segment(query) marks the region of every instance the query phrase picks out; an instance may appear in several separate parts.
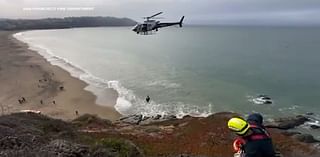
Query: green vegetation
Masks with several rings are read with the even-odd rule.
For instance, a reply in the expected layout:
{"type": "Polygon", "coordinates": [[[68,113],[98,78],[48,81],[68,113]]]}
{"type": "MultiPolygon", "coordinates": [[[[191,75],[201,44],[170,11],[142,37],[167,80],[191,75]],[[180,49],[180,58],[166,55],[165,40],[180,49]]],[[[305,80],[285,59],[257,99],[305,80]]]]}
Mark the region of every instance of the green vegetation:
{"type": "Polygon", "coordinates": [[[112,122],[110,120],[102,119],[96,116],[96,115],[85,114],[73,120],[72,123],[74,125],[77,127],[81,128],[84,127],[94,127],[98,128],[103,127],[107,127],[112,126],[112,122]]]}
{"type": "Polygon", "coordinates": [[[118,157],[128,157],[132,153],[133,149],[131,145],[126,141],[121,139],[111,138],[104,138],[106,139],[101,139],[97,144],[98,146],[102,146],[106,148],[111,148],[113,152],[117,152],[120,156],[118,157]]]}

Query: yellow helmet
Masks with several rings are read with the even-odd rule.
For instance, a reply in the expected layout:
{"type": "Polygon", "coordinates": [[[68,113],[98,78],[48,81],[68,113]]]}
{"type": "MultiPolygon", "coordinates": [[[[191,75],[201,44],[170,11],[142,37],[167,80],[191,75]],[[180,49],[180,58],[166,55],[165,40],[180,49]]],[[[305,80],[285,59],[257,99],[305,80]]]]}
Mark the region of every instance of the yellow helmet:
{"type": "Polygon", "coordinates": [[[240,135],[244,135],[248,130],[250,126],[249,125],[246,121],[240,118],[231,118],[228,122],[228,128],[235,132],[236,134],[240,135]]]}

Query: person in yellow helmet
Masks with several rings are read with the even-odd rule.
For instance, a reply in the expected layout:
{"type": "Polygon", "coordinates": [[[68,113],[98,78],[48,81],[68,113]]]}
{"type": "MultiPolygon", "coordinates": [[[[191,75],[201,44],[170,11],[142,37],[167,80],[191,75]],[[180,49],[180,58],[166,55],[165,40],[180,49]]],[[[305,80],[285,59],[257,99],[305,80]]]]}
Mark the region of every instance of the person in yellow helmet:
{"type": "Polygon", "coordinates": [[[275,157],[275,153],[270,135],[269,134],[263,125],[263,117],[259,114],[255,113],[250,115],[249,116],[247,120],[241,119],[243,118],[237,117],[231,118],[228,122],[228,128],[234,132],[239,136],[234,143],[234,147],[240,146],[239,150],[240,150],[239,156],[244,157],[275,157]]]}

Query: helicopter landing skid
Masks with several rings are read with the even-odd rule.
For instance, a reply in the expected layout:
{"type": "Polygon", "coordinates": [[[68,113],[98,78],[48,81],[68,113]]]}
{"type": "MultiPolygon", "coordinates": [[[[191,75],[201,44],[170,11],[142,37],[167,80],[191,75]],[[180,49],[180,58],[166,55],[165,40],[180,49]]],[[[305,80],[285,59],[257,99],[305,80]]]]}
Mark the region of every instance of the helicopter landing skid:
{"type": "Polygon", "coordinates": [[[156,34],[156,31],[149,31],[145,32],[140,32],[136,34],[143,35],[152,35],[156,34]]]}

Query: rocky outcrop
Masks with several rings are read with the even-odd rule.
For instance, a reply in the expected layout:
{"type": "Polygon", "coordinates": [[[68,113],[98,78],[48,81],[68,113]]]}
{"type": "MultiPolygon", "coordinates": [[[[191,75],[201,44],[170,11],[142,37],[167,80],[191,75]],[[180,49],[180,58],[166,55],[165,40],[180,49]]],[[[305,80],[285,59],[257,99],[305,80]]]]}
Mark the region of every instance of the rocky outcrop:
{"type": "Polygon", "coordinates": [[[299,132],[283,131],[285,132],[282,132],[283,135],[292,137],[292,138],[304,143],[316,143],[320,142],[319,140],[315,139],[312,135],[308,134],[303,134],[299,132]]]}
{"type": "Polygon", "coordinates": [[[163,115],[158,115],[150,117],[141,115],[137,114],[139,115],[132,115],[121,118],[120,118],[118,122],[126,123],[130,124],[139,125],[146,125],[148,124],[160,122],[173,120],[177,119],[177,117],[173,115],[169,116],[167,115],[161,116],[163,115]]]}
{"type": "MultiPolygon", "coordinates": [[[[309,126],[305,123],[313,121],[312,118],[309,117],[313,115],[312,113],[308,113],[304,116],[305,115],[300,115],[293,117],[280,118],[276,119],[272,122],[266,124],[266,127],[269,128],[274,128],[282,130],[284,130],[280,133],[286,136],[288,136],[294,139],[303,143],[319,143],[320,141],[316,139],[311,135],[309,134],[305,134],[298,132],[293,132],[289,130],[298,127],[302,125],[306,126],[309,126]]],[[[317,129],[320,128],[316,125],[309,125],[310,128],[313,129],[317,129]]]]}
{"type": "Polygon", "coordinates": [[[310,128],[313,129],[320,129],[320,126],[316,125],[310,125],[310,128]]]}
{"type": "Polygon", "coordinates": [[[293,117],[281,118],[275,119],[274,122],[273,122],[266,124],[266,127],[272,128],[276,128],[286,130],[294,128],[303,124],[308,121],[309,121],[309,117],[308,119],[307,117],[302,115],[300,115],[293,117]]]}
{"type": "Polygon", "coordinates": [[[320,142],[320,141],[315,139],[312,135],[308,134],[297,134],[293,136],[293,137],[299,141],[306,143],[313,143],[320,142]]]}
{"type": "MultiPolygon", "coordinates": [[[[29,113],[19,113],[0,117],[0,156],[9,157],[16,157],[20,156],[29,157],[45,156],[78,157],[123,157],[198,157],[221,156],[232,156],[232,142],[236,136],[226,126],[227,121],[232,117],[238,115],[233,113],[217,113],[205,118],[199,118],[187,116],[181,119],[171,116],[164,117],[160,116],[150,117],[130,116],[113,123],[92,115],[83,115],[71,122],[66,122],[59,120],[52,119],[42,115],[29,113]]],[[[276,128],[269,129],[276,148],[286,157],[320,156],[318,151],[313,142],[317,142],[312,136],[299,133],[280,130],[276,128]]]]}

